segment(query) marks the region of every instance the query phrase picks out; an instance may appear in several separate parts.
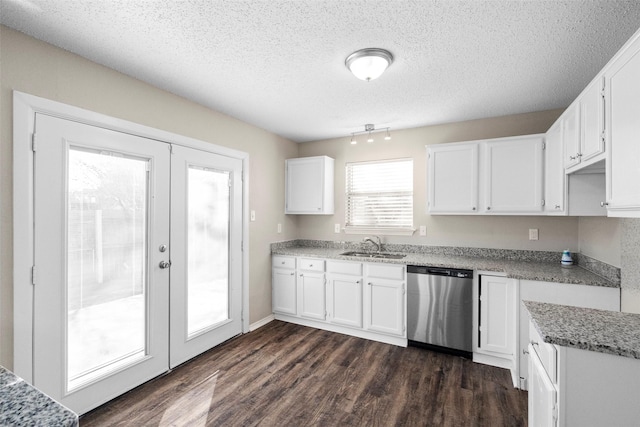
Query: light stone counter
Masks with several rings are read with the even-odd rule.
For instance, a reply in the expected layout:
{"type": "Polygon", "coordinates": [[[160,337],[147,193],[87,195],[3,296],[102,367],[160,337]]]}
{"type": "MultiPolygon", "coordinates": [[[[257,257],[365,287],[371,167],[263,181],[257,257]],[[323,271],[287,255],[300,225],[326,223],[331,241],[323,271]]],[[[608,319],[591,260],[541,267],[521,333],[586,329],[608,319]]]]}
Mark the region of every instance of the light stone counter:
{"type": "Polygon", "coordinates": [[[383,246],[383,250],[393,253],[401,253],[407,256],[401,259],[374,259],[340,255],[346,251],[356,250],[360,245],[346,243],[338,247],[332,242],[326,242],[322,247],[322,242],[310,241],[301,241],[303,245],[272,244],[272,254],[365,262],[372,262],[466,269],[502,273],[510,278],[526,280],[565,283],[620,288],[619,281],[610,280],[576,265],[569,268],[561,266],[559,260],[560,254],[551,254],[551,256],[557,256],[558,260],[554,262],[550,261],[550,255],[546,252],[537,253],[533,251],[507,251],[488,249],[460,248],[447,248],[439,253],[424,253],[428,250],[438,250],[433,248],[402,245],[393,245],[383,246]],[[465,252],[474,254],[474,256],[456,255],[465,252]],[[492,255],[484,258],[483,254],[492,255]],[[408,252],[414,248],[418,251],[408,252]],[[525,258],[533,258],[532,262],[525,258]],[[312,246],[316,242],[319,246],[312,246]]]}
{"type": "Polygon", "coordinates": [[[524,306],[528,311],[535,327],[546,343],[627,357],[636,359],[640,359],[640,314],[627,313],[612,311],[599,310],[528,301],[524,301],[524,306]]]}
{"type": "Polygon", "coordinates": [[[78,417],[75,413],[58,403],[5,368],[0,365],[0,426],[37,426],[75,427],[79,425],[78,417]]]}

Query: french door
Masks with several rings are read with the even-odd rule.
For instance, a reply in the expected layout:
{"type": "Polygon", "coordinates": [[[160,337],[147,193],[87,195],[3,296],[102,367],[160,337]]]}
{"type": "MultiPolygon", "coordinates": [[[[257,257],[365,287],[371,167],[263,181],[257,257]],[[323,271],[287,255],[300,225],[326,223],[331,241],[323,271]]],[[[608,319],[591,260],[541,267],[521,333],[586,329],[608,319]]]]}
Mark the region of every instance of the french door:
{"type": "Polygon", "coordinates": [[[38,140],[34,164],[34,250],[35,270],[33,337],[33,384],[77,412],[83,413],[152,378],[241,332],[241,250],[242,164],[240,160],[36,113],[35,130],[38,140]]]}

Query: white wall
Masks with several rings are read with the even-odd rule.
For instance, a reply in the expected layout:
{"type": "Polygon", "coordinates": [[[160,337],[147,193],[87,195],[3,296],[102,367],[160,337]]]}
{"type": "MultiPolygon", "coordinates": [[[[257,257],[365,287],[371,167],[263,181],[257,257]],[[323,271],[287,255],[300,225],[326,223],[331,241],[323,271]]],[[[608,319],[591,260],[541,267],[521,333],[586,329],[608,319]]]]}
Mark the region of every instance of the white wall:
{"type": "Polygon", "coordinates": [[[0,363],[8,368],[13,367],[13,311],[21,309],[13,306],[12,176],[13,172],[12,155],[12,91],[16,90],[145,125],[250,153],[250,209],[256,210],[256,221],[250,223],[250,323],[271,315],[270,251],[269,244],[274,241],[296,238],[297,218],[284,215],[284,159],[298,156],[298,145],[275,135],[151,86],[147,84],[0,25],[0,298],[0,363]],[[276,223],[283,223],[283,234],[276,234],[276,223]]]}
{"type": "Polygon", "coordinates": [[[414,226],[427,225],[427,236],[396,237],[388,236],[382,239],[387,242],[435,245],[559,251],[567,248],[578,252],[578,218],[573,217],[511,216],[440,216],[426,214],[426,154],[425,145],[432,144],[538,133],[544,133],[559,116],[563,110],[552,110],[540,112],[401,130],[392,130],[392,140],[384,141],[381,137],[371,144],[361,141],[356,145],[350,145],[348,137],[300,144],[300,156],[327,155],[335,159],[336,177],[335,185],[336,203],[335,215],[326,216],[301,216],[299,220],[300,230],[298,234],[300,238],[328,240],[360,240],[362,236],[334,234],[334,223],[345,223],[345,180],[344,171],[346,162],[410,157],[414,159],[414,226]],[[528,240],[528,228],[539,228],[539,241],[528,240]]]}

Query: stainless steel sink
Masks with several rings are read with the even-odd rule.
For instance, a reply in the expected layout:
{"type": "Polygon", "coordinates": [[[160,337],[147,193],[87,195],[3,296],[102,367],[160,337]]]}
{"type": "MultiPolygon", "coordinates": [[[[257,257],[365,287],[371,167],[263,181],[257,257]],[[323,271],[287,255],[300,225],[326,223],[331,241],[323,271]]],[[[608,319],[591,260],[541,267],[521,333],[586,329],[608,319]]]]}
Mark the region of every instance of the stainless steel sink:
{"type": "Polygon", "coordinates": [[[406,255],[399,254],[383,253],[360,252],[354,251],[346,252],[339,254],[345,256],[350,256],[362,258],[385,259],[403,259],[406,255]]]}

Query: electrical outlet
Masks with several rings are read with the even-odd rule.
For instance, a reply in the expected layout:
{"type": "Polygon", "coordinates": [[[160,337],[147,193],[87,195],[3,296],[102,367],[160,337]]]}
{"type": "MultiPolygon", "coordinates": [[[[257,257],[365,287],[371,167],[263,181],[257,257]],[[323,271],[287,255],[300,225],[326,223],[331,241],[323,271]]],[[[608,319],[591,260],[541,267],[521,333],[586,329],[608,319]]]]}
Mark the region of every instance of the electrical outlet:
{"type": "Polygon", "coordinates": [[[529,229],[529,240],[538,240],[539,238],[539,230],[537,229],[529,229]]]}
{"type": "Polygon", "coordinates": [[[426,226],[422,225],[421,225],[419,229],[419,232],[420,236],[426,236],[426,226]]]}
{"type": "Polygon", "coordinates": [[[279,223],[277,225],[277,233],[282,233],[282,225],[283,224],[279,223]]]}
{"type": "Polygon", "coordinates": [[[250,213],[250,221],[255,221],[256,219],[256,215],[255,210],[251,210],[250,213]]]}
{"type": "Polygon", "coordinates": [[[341,233],[341,224],[335,224],[334,227],[334,232],[338,234],[341,233]]]}

